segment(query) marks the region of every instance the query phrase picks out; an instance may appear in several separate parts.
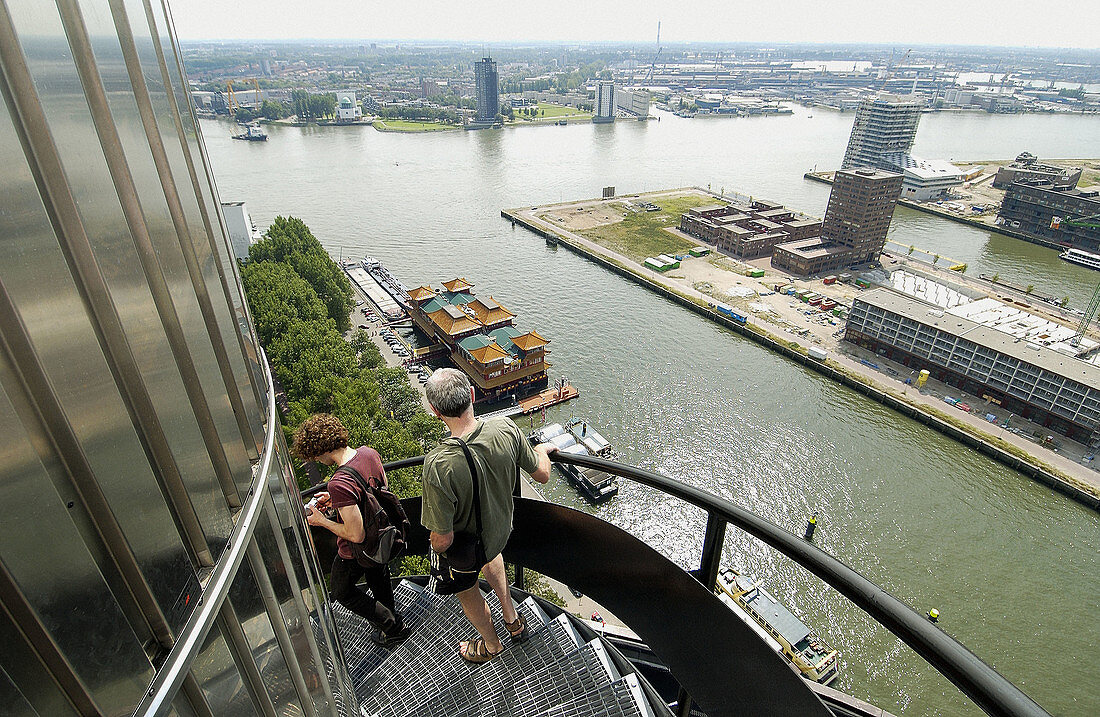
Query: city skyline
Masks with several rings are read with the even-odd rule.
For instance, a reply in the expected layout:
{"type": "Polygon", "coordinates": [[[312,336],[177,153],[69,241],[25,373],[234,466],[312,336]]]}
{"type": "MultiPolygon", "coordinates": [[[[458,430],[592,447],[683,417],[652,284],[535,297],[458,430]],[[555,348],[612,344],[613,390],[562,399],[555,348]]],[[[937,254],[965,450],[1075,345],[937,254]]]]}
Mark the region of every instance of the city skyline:
{"type": "Polygon", "coordinates": [[[569,0],[553,4],[552,13],[543,3],[521,2],[510,4],[508,13],[498,13],[486,7],[458,6],[427,0],[416,13],[380,13],[373,5],[341,0],[329,1],[305,14],[300,4],[286,0],[271,0],[262,6],[242,3],[228,5],[210,0],[175,0],[171,5],[179,37],[184,40],[217,39],[287,40],[292,39],[421,41],[442,40],[511,44],[529,42],[619,42],[655,45],[658,21],[661,25],[661,44],[754,42],[835,44],[853,43],[1071,48],[1100,50],[1100,37],[1093,30],[1100,25],[1100,4],[1073,0],[1051,0],[1039,14],[1032,2],[980,0],[964,4],[935,0],[918,5],[896,3],[892,8],[867,0],[843,0],[825,4],[799,0],[759,7],[737,7],[712,0],[697,1],[686,14],[683,6],[663,0],[593,4],[569,0]]]}

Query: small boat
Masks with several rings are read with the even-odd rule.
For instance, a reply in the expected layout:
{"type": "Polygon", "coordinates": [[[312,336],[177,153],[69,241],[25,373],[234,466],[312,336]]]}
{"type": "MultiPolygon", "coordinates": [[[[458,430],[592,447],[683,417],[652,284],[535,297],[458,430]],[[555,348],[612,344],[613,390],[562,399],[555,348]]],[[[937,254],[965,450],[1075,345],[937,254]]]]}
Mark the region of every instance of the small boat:
{"type": "MultiPolygon", "coordinates": [[[[618,494],[618,485],[617,478],[602,471],[555,462],[554,467],[563,478],[587,500],[594,505],[608,500],[618,494]]],[[[537,429],[530,434],[529,438],[533,444],[549,443],[557,447],[559,452],[580,455],[593,455],[585,445],[578,443],[573,433],[560,424],[552,423],[537,429]]]]}
{"type": "Polygon", "coordinates": [[[831,649],[808,627],[773,596],[761,587],[761,582],[732,568],[720,569],[714,589],[719,598],[771,647],[789,660],[805,678],[826,685],[835,680],[839,672],[839,652],[831,649]]]}
{"type": "Polygon", "coordinates": [[[1061,259],[1066,261],[1100,271],[1100,255],[1095,254],[1071,247],[1059,255],[1061,259]]]}
{"type": "Polygon", "coordinates": [[[232,136],[233,139],[249,141],[267,141],[268,135],[261,130],[259,126],[253,125],[249,125],[244,133],[232,136]]]}

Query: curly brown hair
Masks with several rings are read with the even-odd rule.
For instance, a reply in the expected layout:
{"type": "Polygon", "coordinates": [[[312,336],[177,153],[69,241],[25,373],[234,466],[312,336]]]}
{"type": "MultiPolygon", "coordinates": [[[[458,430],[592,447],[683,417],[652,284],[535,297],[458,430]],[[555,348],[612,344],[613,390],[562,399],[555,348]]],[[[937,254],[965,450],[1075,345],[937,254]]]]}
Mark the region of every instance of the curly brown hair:
{"type": "Polygon", "coordinates": [[[306,461],[312,460],[327,452],[347,447],[349,434],[338,418],[329,414],[314,414],[303,422],[294,434],[292,450],[293,454],[301,460],[306,461]]]}

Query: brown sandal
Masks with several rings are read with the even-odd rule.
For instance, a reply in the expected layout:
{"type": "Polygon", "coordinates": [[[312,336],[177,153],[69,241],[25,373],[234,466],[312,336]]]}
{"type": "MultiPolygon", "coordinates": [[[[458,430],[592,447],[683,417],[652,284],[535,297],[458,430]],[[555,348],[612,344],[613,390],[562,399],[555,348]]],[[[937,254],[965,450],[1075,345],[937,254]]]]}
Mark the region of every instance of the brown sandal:
{"type": "Polygon", "coordinates": [[[459,654],[466,661],[473,664],[483,664],[489,661],[496,656],[503,652],[504,648],[496,652],[490,652],[487,647],[483,638],[479,637],[474,639],[460,642],[459,654]]]}
{"type": "Polygon", "coordinates": [[[512,622],[505,622],[505,626],[514,642],[521,643],[527,639],[529,635],[525,618],[517,610],[517,619],[512,622]]]}

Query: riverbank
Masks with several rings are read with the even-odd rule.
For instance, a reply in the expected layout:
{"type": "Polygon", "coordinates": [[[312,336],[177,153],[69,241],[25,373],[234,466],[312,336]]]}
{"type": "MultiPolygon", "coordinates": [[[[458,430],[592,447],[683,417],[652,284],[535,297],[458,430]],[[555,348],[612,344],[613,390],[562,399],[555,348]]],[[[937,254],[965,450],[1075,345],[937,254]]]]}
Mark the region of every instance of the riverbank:
{"type": "MultiPolygon", "coordinates": [[[[978,417],[967,414],[952,415],[941,410],[938,398],[917,393],[898,381],[896,386],[890,385],[859,360],[838,353],[823,361],[810,358],[807,351],[815,341],[795,334],[780,337],[774,334],[753,316],[742,323],[717,312],[712,306],[716,299],[691,284],[680,283],[675,277],[650,271],[628,256],[607,248],[575,232],[556,225],[544,217],[548,213],[562,215],[568,208],[577,211],[602,206],[605,200],[593,200],[500,211],[503,217],[604,267],[700,315],[906,415],[1094,509],[1100,509],[1100,476],[1090,469],[1056,453],[1035,455],[1034,444],[1017,434],[993,435],[983,430],[978,417]]],[[[700,189],[678,189],[615,198],[655,202],[690,191],[721,199],[700,189]]]]}

